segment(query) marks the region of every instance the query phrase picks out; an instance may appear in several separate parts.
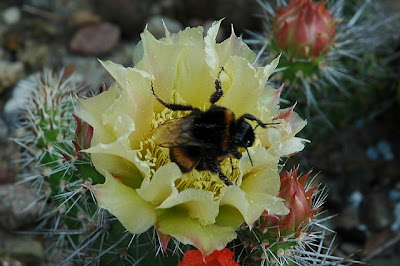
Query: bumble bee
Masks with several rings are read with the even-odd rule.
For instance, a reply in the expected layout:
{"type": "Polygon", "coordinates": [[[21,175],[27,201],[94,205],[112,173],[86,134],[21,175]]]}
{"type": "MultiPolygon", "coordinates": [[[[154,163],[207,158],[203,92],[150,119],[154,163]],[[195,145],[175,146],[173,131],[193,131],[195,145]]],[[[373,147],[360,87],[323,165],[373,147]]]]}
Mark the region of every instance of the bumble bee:
{"type": "MultiPolygon", "coordinates": [[[[212,173],[218,174],[220,179],[228,186],[232,184],[231,180],[226,177],[222,172],[220,166],[220,159],[230,154],[239,159],[243,156],[238,150],[239,147],[246,148],[251,147],[255,140],[254,130],[246,120],[256,121],[258,125],[264,128],[268,125],[277,123],[264,123],[253,115],[247,113],[236,119],[234,113],[227,108],[216,105],[216,102],[223,96],[223,92],[219,78],[220,74],[224,70],[222,67],[215,81],[215,91],[210,98],[211,105],[209,109],[204,111],[190,105],[186,105],[167,103],[156,94],[153,87],[153,82],[151,85],[152,93],[159,102],[166,107],[174,111],[191,111],[190,114],[181,118],[170,120],[159,126],[153,133],[153,139],[157,145],[170,149],[170,159],[177,164],[183,173],[193,170],[204,171],[208,170],[212,173]]],[[[249,154],[250,161],[252,162],[249,154]]]]}

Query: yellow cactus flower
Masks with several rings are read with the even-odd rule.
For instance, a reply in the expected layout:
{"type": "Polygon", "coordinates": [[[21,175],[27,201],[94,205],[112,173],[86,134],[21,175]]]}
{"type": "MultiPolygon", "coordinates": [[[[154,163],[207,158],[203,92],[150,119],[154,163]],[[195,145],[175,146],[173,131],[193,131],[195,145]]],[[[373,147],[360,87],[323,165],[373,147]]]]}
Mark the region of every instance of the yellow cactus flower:
{"type": "MultiPolygon", "coordinates": [[[[278,151],[282,139],[295,148],[285,148],[296,153],[301,147],[302,139],[294,138],[294,134],[287,134],[282,126],[291,123],[306,123],[296,115],[296,121],[285,121],[285,117],[280,118],[279,93],[266,85],[268,78],[278,64],[279,57],[266,67],[256,67],[252,64],[257,56],[234,33],[221,44],[215,41],[221,21],[214,23],[203,38],[203,27],[189,28],[173,35],[165,28],[166,36],[158,41],[146,28],[134,53],[135,66],[127,68],[109,61],[101,63],[116,81],[107,91],[79,103],[76,109],[76,114],[94,128],[90,149],[84,150],[89,153],[96,169],[106,177],[105,183],[88,187],[96,197],[99,206],[116,216],[126,229],[135,234],[144,232],[154,225],[163,236],[171,236],[183,243],[193,245],[207,255],[218,249],[224,248],[226,244],[236,238],[235,230],[244,222],[251,226],[264,211],[283,216],[289,212],[279,197],[280,179],[278,172],[278,162],[283,153],[278,151]],[[255,130],[256,139],[253,147],[248,148],[252,161],[246,153],[241,159],[224,156],[221,165],[222,172],[234,183],[228,187],[217,175],[210,172],[193,170],[184,174],[169,156],[169,149],[156,145],[152,137],[153,131],[166,121],[188,115],[185,111],[172,111],[158,102],[151,90],[152,85],[158,96],[168,102],[191,105],[206,111],[210,105],[210,97],[215,90],[215,81],[222,66],[224,70],[219,76],[224,95],[216,104],[232,110],[238,118],[248,112],[266,123],[275,122],[280,123],[264,128],[258,126],[255,130]],[[257,136],[262,133],[265,137],[262,142],[257,136]],[[267,134],[271,129],[274,134],[267,134]]],[[[250,121],[254,129],[256,124],[250,121]]]]}

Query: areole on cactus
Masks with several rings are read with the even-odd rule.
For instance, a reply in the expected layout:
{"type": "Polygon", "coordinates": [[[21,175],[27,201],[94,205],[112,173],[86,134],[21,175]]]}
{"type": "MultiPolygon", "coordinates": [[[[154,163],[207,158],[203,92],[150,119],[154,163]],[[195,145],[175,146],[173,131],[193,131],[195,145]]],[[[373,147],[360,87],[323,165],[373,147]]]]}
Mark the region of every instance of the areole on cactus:
{"type": "Polygon", "coordinates": [[[292,57],[310,59],[314,60],[321,55],[325,55],[329,50],[333,42],[337,23],[325,7],[325,3],[321,2],[314,2],[311,0],[291,0],[289,4],[283,8],[278,8],[276,15],[273,20],[271,30],[273,40],[279,49],[285,52],[292,57]]]}

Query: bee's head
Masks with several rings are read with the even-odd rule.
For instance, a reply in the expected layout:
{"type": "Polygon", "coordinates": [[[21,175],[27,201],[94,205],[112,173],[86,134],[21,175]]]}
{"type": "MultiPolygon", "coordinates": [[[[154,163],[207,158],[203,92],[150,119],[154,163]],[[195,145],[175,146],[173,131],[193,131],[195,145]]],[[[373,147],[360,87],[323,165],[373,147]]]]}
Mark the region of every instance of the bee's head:
{"type": "Polygon", "coordinates": [[[236,145],[234,146],[247,148],[252,146],[255,140],[255,137],[253,129],[250,124],[245,121],[241,119],[239,119],[235,128],[235,130],[232,136],[232,142],[236,145]]]}

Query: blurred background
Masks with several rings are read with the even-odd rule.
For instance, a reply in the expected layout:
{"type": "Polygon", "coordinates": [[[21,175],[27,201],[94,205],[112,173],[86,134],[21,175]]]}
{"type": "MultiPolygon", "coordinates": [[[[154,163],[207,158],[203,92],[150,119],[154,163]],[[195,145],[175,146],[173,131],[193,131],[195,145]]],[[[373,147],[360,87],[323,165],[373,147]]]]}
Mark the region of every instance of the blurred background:
{"type": "MultiPolygon", "coordinates": [[[[347,26],[342,28],[338,23],[337,33],[349,31],[354,35],[336,40],[337,44],[343,44],[355,36],[351,47],[333,59],[340,60],[339,71],[345,69],[346,76],[339,86],[332,85],[335,80],[317,85],[304,93],[299,86],[289,82],[282,93],[282,106],[287,107],[297,102],[296,111],[310,123],[300,136],[311,140],[303,152],[291,158],[285,163],[284,170],[300,164],[300,172],[305,173],[311,169],[318,174],[317,180],[327,186],[328,194],[324,208],[326,217],[335,216],[327,221],[328,227],[337,232],[333,255],[344,257],[351,255],[355,258],[373,265],[400,265],[400,65],[400,1],[352,1],[348,0],[340,12],[333,10],[347,26]]],[[[113,81],[99,63],[97,59],[110,60],[125,66],[131,66],[133,50],[145,26],[158,38],[164,36],[163,20],[171,32],[176,32],[190,26],[200,26],[209,27],[214,20],[225,18],[218,38],[221,42],[230,35],[232,23],[237,35],[242,37],[256,52],[260,51],[260,63],[266,62],[277,53],[268,53],[271,33],[269,29],[277,3],[271,0],[268,4],[251,0],[160,0],[156,1],[134,0],[14,0],[0,0],[0,263],[20,263],[27,265],[46,265],[46,239],[32,234],[20,234],[36,228],[39,209],[32,208],[22,216],[17,215],[17,211],[32,202],[35,197],[34,192],[25,186],[17,185],[21,171],[21,164],[17,164],[21,147],[8,139],[15,136],[15,117],[23,103],[23,92],[14,90],[18,82],[45,68],[77,73],[91,91],[99,91],[102,87],[111,85],[113,81]]],[[[280,80],[279,72],[271,86],[277,86],[287,80],[280,80]]],[[[328,1],[328,7],[338,8],[333,1],[328,1]]],[[[286,1],[277,1],[280,6],[286,1]]]]}

